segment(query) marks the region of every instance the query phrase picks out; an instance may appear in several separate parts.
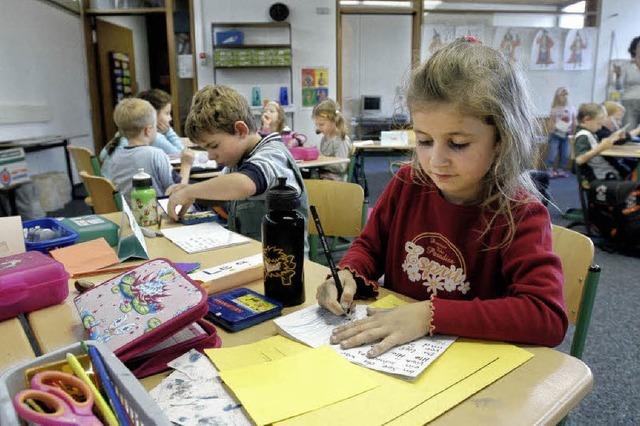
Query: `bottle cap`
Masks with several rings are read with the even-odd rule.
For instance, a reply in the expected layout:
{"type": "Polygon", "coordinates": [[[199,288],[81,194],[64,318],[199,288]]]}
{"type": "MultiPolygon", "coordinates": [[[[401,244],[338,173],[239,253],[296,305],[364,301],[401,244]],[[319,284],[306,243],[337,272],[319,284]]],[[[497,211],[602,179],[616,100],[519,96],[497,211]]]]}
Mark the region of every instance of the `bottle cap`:
{"type": "Polygon", "coordinates": [[[132,180],[132,184],[134,188],[144,188],[152,186],[152,177],[145,172],[143,168],[139,168],[137,173],[133,176],[132,180]]]}
{"type": "Polygon", "coordinates": [[[278,185],[269,190],[266,197],[266,202],[267,210],[276,210],[283,211],[294,210],[300,206],[300,195],[296,189],[286,184],[287,177],[278,177],[278,185]]]}

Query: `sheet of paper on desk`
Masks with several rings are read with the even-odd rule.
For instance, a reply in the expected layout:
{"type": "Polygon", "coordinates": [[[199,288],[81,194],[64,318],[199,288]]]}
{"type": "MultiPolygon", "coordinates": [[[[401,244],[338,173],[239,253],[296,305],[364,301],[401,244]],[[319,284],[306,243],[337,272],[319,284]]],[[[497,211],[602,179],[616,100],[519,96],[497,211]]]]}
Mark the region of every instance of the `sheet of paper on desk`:
{"type": "Polygon", "coordinates": [[[213,349],[205,349],[205,353],[220,371],[224,371],[272,361],[288,356],[297,354],[303,351],[310,350],[307,346],[298,343],[281,336],[274,336],[249,344],[242,345],[231,347],[225,347],[213,349]]]}
{"type": "MultiPolygon", "coordinates": [[[[414,379],[450,346],[457,338],[450,336],[434,336],[421,338],[396,347],[385,353],[375,358],[368,358],[366,355],[373,345],[364,345],[356,348],[342,349],[337,345],[331,345],[336,351],[351,362],[371,369],[401,376],[410,379],[414,379]]],[[[366,305],[356,305],[355,313],[351,319],[337,316],[315,304],[309,307],[274,320],[277,328],[280,333],[313,347],[329,344],[331,333],[334,328],[352,321],[366,317],[366,305]]]]}
{"type": "Polygon", "coordinates": [[[252,424],[241,409],[241,405],[229,394],[222,384],[217,371],[204,355],[195,350],[191,351],[172,361],[167,365],[175,370],[157,386],[151,390],[150,394],[158,404],[170,421],[183,426],[198,424],[205,425],[218,425],[241,426],[252,424]]]}
{"type": "Polygon", "coordinates": [[[194,225],[176,227],[163,229],[163,235],[179,247],[189,254],[241,244],[251,241],[250,239],[239,234],[229,231],[219,224],[214,222],[207,222],[194,225]]]}
{"type": "Polygon", "coordinates": [[[220,375],[225,384],[230,388],[257,425],[269,424],[318,409],[365,392],[378,386],[367,371],[349,363],[327,346],[305,351],[270,362],[251,365],[246,367],[222,371],[220,375]]]}
{"type": "Polygon", "coordinates": [[[250,256],[223,264],[189,274],[189,277],[194,280],[206,282],[214,279],[218,279],[244,270],[258,266],[263,263],[262,254],[258,254],[256,255],[250,256]]]}
{"type": "Polygon", "coordinates": [[[0,217],[0,257],[4,257],[25,252],[25,247],[21,216],[11,216],[9,217],[0,217]]]}

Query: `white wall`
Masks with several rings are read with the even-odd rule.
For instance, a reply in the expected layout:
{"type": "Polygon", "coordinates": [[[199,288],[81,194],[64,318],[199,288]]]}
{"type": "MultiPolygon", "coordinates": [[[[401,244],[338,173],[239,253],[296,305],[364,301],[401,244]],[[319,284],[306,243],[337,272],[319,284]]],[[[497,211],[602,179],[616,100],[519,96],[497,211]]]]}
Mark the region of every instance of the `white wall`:
{"type": "MultiPolygon", "coordinates": [[[[336,13],[334,0],[283,0],[290,10],[290,15],[287,21],[291,24],[292,38],[293,99],[295,106],[295,130],[303,133],[309,136],[310,141],[319,143],[319,138],[315,134],[310,109],[301,109],[301,87],[300,76],[301,68],[309,66],[323,66],[329,68],[329,96],[335,98],[337,94],[336,89],[336,13]],[[317,8],[328,9],[329,14],[317,14],[317,8]]],[[[270,22],[268,7],[275,2],[271,0],[194,0],[196,53],[205,52],[209,58],[206,65],[198,64],[198,87],[213,83],[211,22],[270,22]]],[[[260,81],[260,72],[252,71],[255,75],[256,82],[260,81]]],[[[264,98],[271,95],[263,93],[264,98]]]]}
{"type": "Polygon", "coordinates": [[[359,114],[361,95],[381,96],[381,109],[380,116],[390,117],[395,113],[402,113],[403,107],[397,94],[402,92],[411,68],[411,41],[412,17],[408,15],[343,15],[342,20],[343,60],[342,64],[343,74],[343,108],[348,119],[359,114]]]}
{"type": "MultiPolygon", "coordinates": [[[[135,68],[135,77],[137,81],[137,87],[138,91],[146,90],[150,89],[150,79],[149,60],[146,21],[144,16],[106,16],[98,18],[100,19],[122,27],[128,28],[132,30],[133,36],[135,68]]],[[[166,37],[163,33],[161,37],[166,37]]]]}
{"type": "MultiPolygon", "coordinates": [[[[45,104],[52,118],[48,121],[35,123],[0,124],[0,141],[49,135],[80,136],[71,140],[72,144],[93,148],[89,101],[81,23],[79,17],[37,0],[1,0],[0,8],[0,104],[45,104]]],[[[63,152],[60,148],[28,154],[27,163],[32,174],[55,170],[66,171],[63,152]]]]}
{"type": "Polygon", "coordinates": [[[601,10],[596,69],[594,84],[594,101],[600,102],[605,100],[609,60],[611,51],[611,59],[631,59],[627,50],[632,39],[640,34],[640,1],[634,0],[601,0],[601,10]],[[615,32],[613,48],[611,50],[612,31],[615,32]]]}

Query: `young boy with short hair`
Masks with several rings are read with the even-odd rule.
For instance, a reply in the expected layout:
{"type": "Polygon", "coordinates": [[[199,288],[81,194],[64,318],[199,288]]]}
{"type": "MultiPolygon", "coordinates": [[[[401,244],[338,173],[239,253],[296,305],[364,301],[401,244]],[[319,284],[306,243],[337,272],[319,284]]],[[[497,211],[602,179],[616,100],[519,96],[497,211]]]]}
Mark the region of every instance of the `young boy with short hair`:
{"type": "Polygon", "coordinates": [[[193,159],[193,153],[187,150],[183,151],[181,163],[180,175],[174,177],[169,159],[166,153],[157,148],[150,146],[156,136],[156,112],[152,105],[147,101],[135,98],[126,98],[118,103],[114,111],[114,121],[120,133],[129,140],[129,145],[113,152],[107,167],[103,169],[103,175],[111,180],[122,195],[129,201],[132,188],[132,178],[141,168],[152,177],[153,186],[158,196],[164,195],[165,191],[177,181],[187,183],[193,159]]]}
{"type": "MultiPolygon", "coordinates": [[[[185,125],[185,131],[190,140],[199,146],[207,150],[209,158],[224,166],[223,175],[199,183],[174,185],[166,191],[170,196],[168,209],[170,217],[175,220],[197,199],[228,201],[230,229],[257,240],[261,240],[261,222],[266,210],[265,200],[267,191],[278,184],[277,177],[287,177],[287,185],[296,189],[301,195],[301,204],[298,211],[306,220],[308,201],[302,177],[294,159],[286,147],[282,142],[278,133],[272,133],[263,137],[257,131],[257,127],[247,101],[232,88],[219,85],[209,85],[198,91],[194,97],[185,125]],[[175,211],[177,206],[182,206],[178,215],[175,211]]],[[[305,253],[308,246],[305,240],[305,253]]]]}

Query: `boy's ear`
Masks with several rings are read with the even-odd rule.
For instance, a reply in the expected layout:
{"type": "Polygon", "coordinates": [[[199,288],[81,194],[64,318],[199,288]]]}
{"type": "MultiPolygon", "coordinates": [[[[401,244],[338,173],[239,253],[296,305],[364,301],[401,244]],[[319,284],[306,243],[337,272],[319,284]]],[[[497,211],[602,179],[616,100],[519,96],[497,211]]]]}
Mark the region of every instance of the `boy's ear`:
{"type": "Polygon", "coordinates": [[[234,130],[236,135],[243,138],[244,137],[248,136],[249,132],[249,129],[247,125],[244,121],[236,121],[234,124],[234,130]]]}

